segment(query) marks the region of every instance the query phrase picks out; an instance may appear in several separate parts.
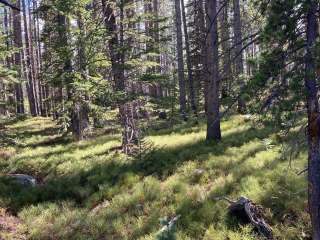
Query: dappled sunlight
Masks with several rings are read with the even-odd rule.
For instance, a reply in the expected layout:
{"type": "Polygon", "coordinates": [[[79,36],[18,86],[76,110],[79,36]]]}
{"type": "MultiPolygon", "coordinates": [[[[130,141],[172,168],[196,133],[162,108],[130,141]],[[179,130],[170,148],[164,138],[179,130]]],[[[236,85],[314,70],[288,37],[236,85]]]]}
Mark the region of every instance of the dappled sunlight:
{"type": "MultiPolygon", "coordinates": [[[[245,195],[268,209],[267,217],[280,237],[282,231],[291,236],[299,233],[300,229],[308,223],[306,214],[300,211],[305,208],[306,183],[303,176],[297,176],[292,170],[302,169],[306,161],[305,155],[301,155],[292,163],[293,169],[289,169],[288,161],[283,159],[280,145],[276,141],[277,130],[268,126],[257,128],[241,117],[233,117],[223,122],[224,136],[221,143],[209,143],[204,140],[205,133],[204,124],[199,124],[189,133],[181,128],[176,132],[149,136],[148,140],[154,143],[154,148],[141,159],[125,156],[116,150],[120,143],[120,134],[104,135],[75,143],[60,144],[54,141],[52,146],[40,144],[47,138],[35,139],[29,131],[25,140],[34,147],[18,146],[15,153],[9,159],[1,161],[4,173],[24,173],[36,176],[42,184],[32,189],[22,189],[14,185],[7,185],[6,178],[0,178],[0,186],[3,190],[0,194],[0,203],[8,208],[14,209],[24,223],[24,228],[28,229],[30,237],[34,239],[54,238],[59,239],[84,239],[89,238],[98,239],[106,235],[114,239],[150,239],[159,228],[159,219],[165,216],[181,215],[178,225],[177,234],[178,239],[211,239],[218,235],[220,240],[225,238],[238,239],[260,239],[252,233],[251,227],[239,228],[238,223],[230,223],[226,202],[214,200],[218,197],[224,196],[234,200],[245,195]],[[296,228],[286,228],[294,224],[296,228]]],[[[58,131],[49,120],[38,119],[32,130],[36,137],[42,129],[58,131]]],[[[19,132],[23,122],[9,127],[11,133],[19,132]]],[[[183,124],[187,131],[189,124],[183,124]]],[[[24,123],[29,126],[29,118],[24,123]]]]}

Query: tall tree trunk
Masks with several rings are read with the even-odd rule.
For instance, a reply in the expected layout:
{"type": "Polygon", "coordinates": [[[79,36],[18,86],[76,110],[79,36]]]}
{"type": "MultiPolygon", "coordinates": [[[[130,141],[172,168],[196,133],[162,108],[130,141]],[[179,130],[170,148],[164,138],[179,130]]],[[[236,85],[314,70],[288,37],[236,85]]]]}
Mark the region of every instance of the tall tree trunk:
{"type": "Polygon", "coordinates": [[[113,79],[115,87],[115,90],[122,91],[125,89],[125,84],[124,67],[122,63],[123,59],[121,54],[120,53],[121,49],[120,48],[119,40],[117,31],[116,18],[112,4],[105,0],[102,0],[102,7],[105,21],[104,21],[106,29],[108,33],[111,37],[109,41],[108,42],[108,46],[111,60],[112,68],[113,79]]]}
{"type": "Polygon", "coordinates": [[[63,99],[63,91],[62,87],[65,86],[66,88],[68,101],[72,104],[69,110],[69,113],[71,121],[70,127],[73,135],[76,140],[81,140],[82,136],[80,125],[80,119],[79,115],[81,111],[81,103],[79,103],[75,96],[75,93],[72,85],[73,81],[72,73],[73,69],[70,49],[69,48],[69,32],[70,24],[66,16],[62,14],[58,14],[57,19],[59,28],[58,33],[59,31],[59,38],[63,46],[67,52],[64,55],[60,56],[64,61],[64,65],[63,69],[65,76],[61,83],[63,84],[59,90],[59,98],[63,99]]]}
{"type": "Polygon", "coordinates": [[[38,94],[38,98],[39,110],[42,116],[49,116],[48,103],[49,103],[46,94],[46,87],[41,78],[42,64],[42,53],[40,37],[40,24],[38,12],[36,11],[38,7],[38,0],[33,0],[33,11],[35,12],[33,15],[34,29],[35,51],[35,58],[34,56],[35,61],[34,64],[36,65],[35,68],[38,90],[37,89],[38,94]]]}
{"type": "MultiPolygon", "coordinates": [[[[77,140],[82,140],[84,136],[84,132],[89,126],[89,107],[87,103],[88,99],[88,97],[86,94],[82,94],[85,96],[78,96],[81,98],[75,103],[77,106],[78,112],[76,112],[77,135],[77,140]]],[[[78,20],[78,27],[80,32],[79,37],[78,55],[79,67],[80,72],[83,80],[87,80],[88,71],[86,62],[87,60],[85,48],[86,31],[85,28],[81,14],[82,13],[79,13],[78,20]]]]}
{"type": "Polygon", "coordinates": [[[320,154],[319,150],[320,144],[320,118],[318,96],[318,88],[316,78],[316,46],[318,26],[317,19],[317,1],[313,0],[307,0],[308,7],[307,20],[307,39],[306,60],[305,67],[306,69],[305,84],[307,95],[308,123],[308,143],[309,147],[308,156],[308,172],[309,194],[309,211],[311,216],[312,228],[312,240],[320,240],[320,154]]]}
{"type": "Polygon", "coordinates": [[[157,73],[161,73],[161,67],[160,48],[160,37],[159,18],[159,1],[157,0],[153,0],[153,11],[155,19],[154,23],[154,27],[153,32],[154,30],[154,37],[153,35],[154,41],[154,47],[156,54],[158,54],[159,55],[155,57],[155,62],[160,66],[155,67],[154,71],[157,73]]]}
{"type": "MultiPolygon", "coordinates": [[[[244,71],[243,55],[242,30],[242,23],[240,9],[240,0],[235,0],[233,1],[234,13],[234,18],[233,22],[234,26],[234,32],[235,54],[236,55],[235,62],[235,74],[238,79],[240,87],[240,90],[241,91],[244,85],[243,75],[244,71]]],[[[240,92],[240,95],[238,102],[238,112],[243,114],[246,110],[246,105],[240,92]]]]}
{"type": "Polygon", "coordinates": [[[26,75],[28,82],[26,83],[28,96],[30,111],[31,115],[33,116],[37,116],[38,112],[36,100],[35,80],[33,72],[32,55],[33,55],[32,51],[31,46],[32,45],[30,37],[30,33],[27,20],[27,11],[26,7],[25,0],[22,0],[22,9],[23,15],[24,29],[25,43],[26,47],[25,51],[26,59],[26,75]]]}
{"type": "Polygon", "coordinates": [[[194,86],[194,81],[193,76],[191,59],[190,52],[189,34],[188,33],[187,22],[186,17],[184,0],[181,0],[182,14],[183,24],[185,41],[186,57],[187,66],[189,85],[189,90],[190,102],[191,108],[195,115],[197,115],[197,110],[195,93],[194,86]]]}
{"type": "Polygon", "coordinates": [[[218,30],[217,21],[215,17],[217,13],[217,0],[207,0],[207,8],[208,24],[209,28],[208,33],[209,33],[208,37],[207,52],[209,53],[208,58],[206,69],[209,74],[208,87],[207,98],[208,102],[207,117],[207,140],[215,140],[219,141],[221,139],[220,120],[220,114],[219,109],[220,105],[219,100],[219,85],[220,81],[219,76],[218,46],[218,30]]]}
{"type": "Polygon", "coordinates": [[[221,48],[223,56],[222,57],[223,72],[221,77],[222,89],[222,96],[229,96],[230,94],[230,89],[232,81],[232,75],[231,58],[230,35],[230,31],[229,26],[230,28],[228,13],[229,7],[229,3],[228,1],[220,0],[220,7],[223,7],[222,11],[219,17],[219,23],[221,31],[221,48]]]}
{"type": "MultiPolygon", "coordinates": [[[[145,48],[146,46],[146,54],[149,54],[153,52],[154,44],[154,35],[153,31],[154,29],[152,16],[153,12],[153,8],[152,4],[153,0],[143,0],[144,5],[145,23],[144,21],[145,29],[145,34],[147,38],[145,48]]],[[[153,67],[147,67],[146,72],[147,74],[151,74],[155,72],[155,68],[153,67]]],[[[148,55],[147,58],[148,61],[152,61],[155,59],[154,58],[148,55]]]]}
{"type": "Polygon", "coordinates": [[[29,23],[30,41],[31,60],[33,79],[34,77],[34,85],[35,91],[36,105],[38,114],[42,113],[41,112],[40,110],[39,93],[39,73],[37,67],[37,56],[36,51],[34,47],[34,44],[37,38],[36,37],[36,32],[37,32],[35,23],[35,14],[32,14],[32,7],[35,7],[30,5],[34,3],[34,0],[33,0],[31,4],[31,0],[27,0],[28,6],[27,4],[28,9],[29,23]]]}
{"type": "Polygon", "coordinates": [[[175,0],[175,3],[176,31],[177,51],[178,69],[179,93],[180,111],[183,118],[185,120],[187,119],[186,112],[186,97],[185,80],[184,71],[183,50],[183,44],[181,22],[181,15],[180,0],[175,0]]]}
{"type": "MultiPolygon", "coordinates": [[[[195,24],[194,41],[196,47],[193,51],[195,52],[194,69],[196,69],[195,78],[199,80],[197,81],[198,91],[203,88],[204,100],[204,106],[205,112],[207,109],[207,81],[208,77],[207,76],[207,72],[205,69],[207,59],[206,44],[206,25],[203,0],[194,0],[194,5],[195,13],[194,20],[195,24]]],[[[200,96],[200,91],[196,96],[200,96]]]]}
{"type": "MultiPolygon", "coordinates": [[[[21,50],[23,46],[22,39],[21,17],[21,15],[19,11],[15,10],[13,10],[13,22],[14,40],[14,45],[18,50],[15,52],[14,57],[14,65],[18,72],[18,76],[21,81],[22,71],[22,63],[21,50]]],[[[25,113],[24,106],[24,100],[22,87],[21,83],[16,83],[15,86],[16,106],[16,112],[19,114],[23,114],[25,113]]],[[[17,0],[15,6],[20,9],[20,0],[17,0]]]]}
{"type": "MultiPolygon", "coordinates": [[[[10,50],[10,46],[9,35],[10,37],[9,23],[8,12],[6,8],[4,8],[4,20],[3,18],[4,24],[4,33],[6,37],[6,50],[8,51],[10,50]]],[[[9,108],[7,107],[9,100],[7,97],[7,91],[8,87],[7,84],[3,83],[3,99],[4,103],[3,108],[4,114],[7,115],[9,114],[9,108]]],[[[6,65],[9,70],[11,66],[11,59],[8,55],[5,60],[5,65],[6,65]]],[[[8,85],[10,86],[9,83],[8,85]]]]}
{"type": "Polygon", "coordinates": [[[118,54],[119,67],[121,74],[121,75],[116,84],[116,89],[120,91],[124,91],[125,89],[125,76],[124,67],[125,61],[124,42],[124,3],[125,1],[124,0],[120,0],[120,13],[119,32],[119,49],[117,50],[118,54]]]}

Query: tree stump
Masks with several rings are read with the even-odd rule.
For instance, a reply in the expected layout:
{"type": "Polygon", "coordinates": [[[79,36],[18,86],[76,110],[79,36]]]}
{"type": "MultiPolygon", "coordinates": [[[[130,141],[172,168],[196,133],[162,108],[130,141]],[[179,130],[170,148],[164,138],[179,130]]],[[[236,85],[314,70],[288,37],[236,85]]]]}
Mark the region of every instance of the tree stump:
{"type": "Polygon", "coordinates": [[[228,201],[232,204],[229,207],[229,213],[234,216],[235,216],[243,222],[243,223],[252,224],[259,233],[264,236],[268,239],[273,239],[272,229],[271,228],[266,222],[263,217],[263,211],[262,207],[257,205],[254,203],[249,199],[245,197],[241,197],[237,202],[228,201]]]}

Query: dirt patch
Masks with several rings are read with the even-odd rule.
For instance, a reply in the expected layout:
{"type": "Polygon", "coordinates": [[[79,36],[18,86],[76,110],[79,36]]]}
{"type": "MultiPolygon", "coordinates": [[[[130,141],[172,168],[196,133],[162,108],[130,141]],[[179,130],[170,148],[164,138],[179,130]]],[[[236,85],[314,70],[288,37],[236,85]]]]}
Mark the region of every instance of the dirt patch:
{"type": "Polygon", "coordinates": [[[24,240],[27,238],[19,231],[21,231],[20,226],[21,228],[21,222],[18,218],[11,215],[7,213],[5,209],[1,209],[0,207],[0,240],[24,240]]]}
{"type": "Polygon", "coordinates": [[[1,149],[0,152],[0,159],[8,160],[15,155],[15,152],[13,150],[1,149]]]}

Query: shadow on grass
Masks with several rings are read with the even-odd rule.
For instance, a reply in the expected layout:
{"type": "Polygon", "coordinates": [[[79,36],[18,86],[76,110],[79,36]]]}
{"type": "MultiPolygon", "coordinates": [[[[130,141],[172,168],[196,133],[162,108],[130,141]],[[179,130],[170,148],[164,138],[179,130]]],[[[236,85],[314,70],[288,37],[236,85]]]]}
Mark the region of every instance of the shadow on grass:
{"type": "MultiPolygon", "coordinates": [[[[221,200],[216,200],[216,198],[225,197],[236,200],[242,196],[241,193],[244,189],[241,189],[243,179],[252,177],[260,181],[264,179],[265,174],[277,168],[277,166],[281,164],[283,160],[278,158],[258,169],[256,168],[249,169],[233,174],[232,180],[218,187],[207,196],[206,200],[202,201],[195,201],[191,198],[185,198],[178,206],[176,211],[181,217],[178,223],[178,228],[188,232],[188,235],[192,237],[192,239],[202,239],[201,234],[205,233],[204,229],[208,229],[211,225],[224,225],[229,231],[239,232],[241,229],[241,221],[234,216],[228,215],[228,208],[229,204],[225,201],[221,200]],[[196,230],[193,226],[197,226],[196,230]]],[[[281,222],[283,217],[288,211],[288,206],[285,204],[291,201],[297,201],[286,197],[273,201],[273,197],[279,195],[284,189],[280,182],[276,182],[275,188],[267,188],[263,190],[263,195],[260,201],[256,202],[256,198],[251,200],[270,210],[276,219],[271,219],[269,215],[265,220],[272,225],[273,222],[281,222]],[[280,203],[278,207],[278,201],[283,201],[280,203]]],[[[241,164],[247,159],[243,158],[232,168],[231,167],[230,172],[234,173],[236,168],[241,168],[241,164]]],[[[280,180],[283,176],[280,173],[275,176],[280,180]]],[[[265,239],[263,238],[257,237],[257,239],[265,239]]]]}
{"type": "Polygon", "coordinates": [[[5,126],[9,126],[17,123],[24,120],[28,119],[28,116],[26,115],[17,115],[19,116],[8,118],[0,119],[0,124],[4,125],[5,126]]]}
{"type": "MultiPolygon", "coordinates": [[[[105,164],[99,164],[94,166],[88,170],[77,172],[73,174],[64,176],[58,176],[49,180],[43,185],[32,188],[22,188],[8,183],[6,177],[0,177],[0,199],[5,199],[5,204],[16,212],[26,206],[43,202],[54,202],[64,200],[70,200],[82,206],[88,197],[100,191],[100,185],[112,187],[119,183],[119,181],[123,175],[132,173],[142,178],[151,175],[159,179],[163,180],[175,173],[178,167],[182,165],[183,163],[192,159],[196,159],[200,155],[213,155],[218,156],[223,154],[229,147],[239,147],[255,139],[263,139],[275,132],[275,129],[267,127],[262,129],[255,129],[251,128],[240,132],[231,133],[224,137],[223,141],[219,143],[208,143],[204,140],[172,148],[167,148],[155,149],[141,159],[135,159],[129,160],[125,163],[118,162],[116,153],[114,159],[105,164]]],[[[100,140],[89,141],[79,146],[74,144],[62,151],[54,152],[43,155],[44,158],[48,158],[52,154],[63,154],[63,152],[77,151],[80,148],[89,148],[102,141],[100,140]]],[[[52,169],[56,166],[52,166],[48,169],[52,169]]],[[[106,141],[116,137],[114,136],[110,139],[106,139],[106,141]]],[[[244,156],[243,161],[246,161],[244,156]]]]}

